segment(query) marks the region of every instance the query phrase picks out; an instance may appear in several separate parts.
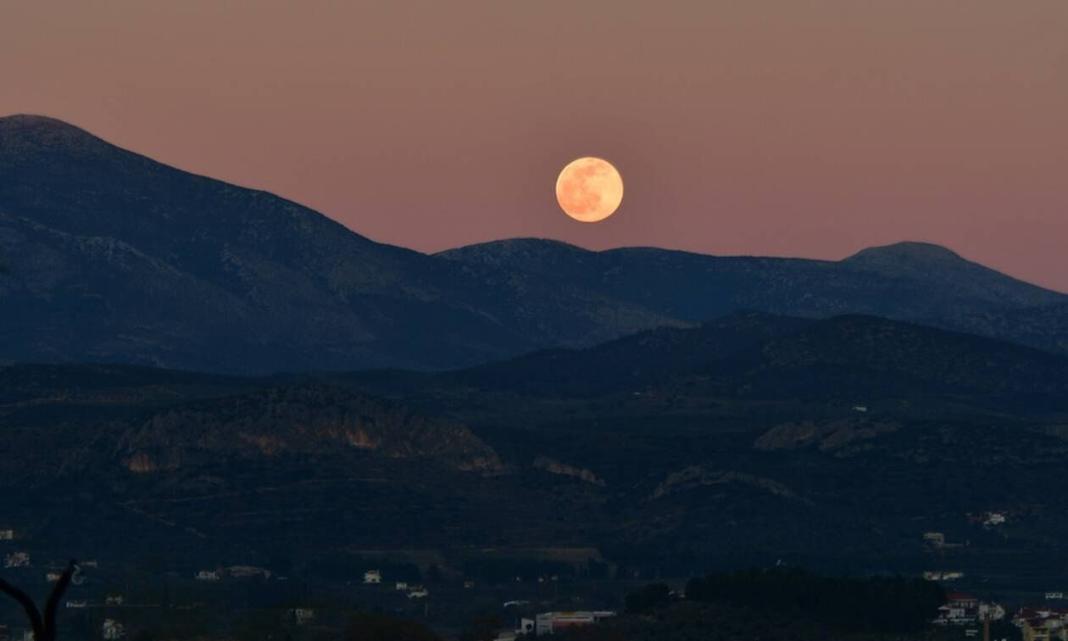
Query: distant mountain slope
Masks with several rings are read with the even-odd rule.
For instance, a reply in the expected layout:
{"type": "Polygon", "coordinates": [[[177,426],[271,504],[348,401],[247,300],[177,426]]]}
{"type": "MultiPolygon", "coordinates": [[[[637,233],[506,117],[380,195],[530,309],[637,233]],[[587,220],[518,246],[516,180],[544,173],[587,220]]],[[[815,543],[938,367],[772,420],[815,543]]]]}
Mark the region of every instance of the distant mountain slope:
{"type": "Polygon", "coordinates": [[[211,461],[269,459],[283,456],[314,457],[329,453],[350,453],[389,459],[426,459],[462,471],[495,472],[502,468],[498,455],[459,423],[423,417],[399,403],[360,394],[326,383],[292,379],[237,378],[129,366],[19,365],[0,367],[0,425],[9,440],[40,449],[39,456],[10,459],[6,471],[15,476],[54,472],[77,473],[84,467],[114,468],[140,474],[177,470],[211,461]],[[52,456],[45,456],[52,435],[64,437],[52,456]]]}
{"type": "Polygon", "coordinates": [[[1049,489],[1063,474],[1068,396],[1068,358],[1000,341],[872,317],[793,319],[746,312],[688,329],[656,329],[583,350],[551,350],[464,371],[414,374],[418,383],[389,401],[362,392],[362,383],[391,377],[376,373],[248,379],[118,366],[0,366],[0,487],[5,493],[5,519],[37,559],[56,549],[117,564],[158,549],[188,569],[241,562],[269,565],[279,546],[295,558],[321,557],[335,563],[353,550],[489,549],[517,554],[537,547],[597,547],[615,562],[646,567],[668,562],[684,574],[697,563],[775,563],[781,557],[917,573],[924,558],[922,532],[949,530],[954,538],[1047,563],[1051,547],[1064,559],[1065,498],[1049,489]],[[968,516],[996,509],[1010,513],[1012,538],[970,524],[968,516]]]}
{"type": "Polygon", "coordinates": [[[855,394],[873,398],[956,398],[977,406],[992,405],[1008,408],[1049,408],[1068,409],[1068,358],[1003,341],[867,316],[845,316],[817,321],[798,332],[774,338],[712,375],[720,378],[727,387],[745,390],[744,394],[757,397],[848,398],[855,394]]]}
{"type": "Polygon", "coordinates": [[[844,314],[868,314],[918,322],[1019,341],[1044,349],[1068,343],[1068,306],[1068,296],[1025,283],[966,260],[946,248],[923,243],[904,243],[867,249],[839,262],[764,257],[720,257],[651,248],[631,248],[592,252],[557,242],[533,239],[517,239],[473,245],[443,252],[439,256],[469,264],[525,271],[559,283],[578,283],[611,297],[696,322],[746,309],[793,316],[823,317],[844,314]],[[1019,308],[1054,309],[1024,332],[1010,324],[990,321],[1019,308]]]}
{"type": "Polygon", "coordinates": [[[1016,340],[1047,349],[1067,350],[1068,298],[1001,275],[934,246],[912,244],[870,249],[842,262],[765,258],[719,257],[643,248],[591,252],[551,241],[515,240],[463,248],[432,256],[371,241],[313,211],[273,195],[190,174],[118,148],[66,123],[37,116],[0,117],[0,338],[0,362],[79,362],[126,363],[236,374],[385,367],[436,369],[465,367],[549,347],[585,347],[648,328],[688,326],[743,309],[811,318],[853,313],[881,315],[1016,340]],[[1026,308],[1026,324],[1012,320],[1026,308]]]}
{"type": "Polygon", "coordinates": [[[1007,342],[875,317],[854,315],[812,320],[748,313],[728,316],[692,329],[654,329],[583,350],[546,350],[515,359],[436,376],[438,381],[490,390],[545,396],[577,397],[648,391],[656,393],[758,399],[810,399],[893,398],[921,402],[932,399],[955,400],[979,407],[994,406],[1006,409],[1068,409],[1068,357],[1007,342]]]}
{"type": "Polygon", "coordinates": [[[439,378],[458,381],[482,388],[540,395],[588,396],[641,389],[687,374],[697,373],[749,349],[759,346],[776,337],[799,331],[814,321],[757,313],[740,313],[705,323],[695,328],[660,328],[625,337],[586,349],[574,350],[555,349],[536,352],[510,360],[492,363],[450,374],[443,374],[439,378]]]}
{"type": "Polygon", "coordinates": [[[584,344],[671,321],[666,317],[568,287],[547,287],[538,280],[500,270],[481,270],[368,240],[313,211],[278,197],[183,172],[118,148],[62,122],[32,115],[0,118],[0,296],[5,312],[0,319],[0,359],[47,361],[115,361],[230,372],[263,372],[290,369],[332,369],[377,366],[435,367],[456,366],[554,344],[584,344]]]}

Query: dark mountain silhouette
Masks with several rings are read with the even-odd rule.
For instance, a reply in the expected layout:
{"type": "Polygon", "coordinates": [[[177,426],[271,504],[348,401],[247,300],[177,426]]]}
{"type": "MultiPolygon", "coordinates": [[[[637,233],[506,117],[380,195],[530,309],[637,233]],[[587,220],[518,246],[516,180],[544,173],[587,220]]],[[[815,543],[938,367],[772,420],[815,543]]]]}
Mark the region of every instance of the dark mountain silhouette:
{"type": "Polygon", "coordinates": [[[487,390],[505,390],[520,394],[586,397],[639,390],[687,375],[697,374],[779,336],[796,332],[814,321],[756,313],[739,313],[705,323],[695,328],[660,328],[625,337],[589,348],[575,350],[555,349],[536,352],[510,360],[492,363],[458,372],[443,374],[437,378],[487,390]]]}
{"type": "Polygon", "coordinates": [[[1068,528],[1064,497],[1047,489],[1063,468],[1068,420],[1068,357],[987,338],[868,316],[803,319],[740,312],[696,327],[652,329],[587,349],[543,351],[488,365],[444,373],[379,372],[242,378],[111,365],[17,365],[0,368],[1,488],[10,496],[7,515],[43,543],[105,557],[161,548],[192,565],[264,553],[279,545],[298,558],[318,554],[335,561],[346,549],[598,547],[615,560],[685,571],[690,563],[760,563],[767,554],[834,564],[905,570],[922,559],[921,532],[951,528],[980,547],[990,537],[966,530],[966,514],[1027,505],[1018,523],[1019,559],[1068,553],[1029,545],[1034,540],[1063,541],[1068,528]],[[51,528],[48,496],[58,496],[71,516],[98,524],[87,533],[51,528]]]}
{"type": "Polygon", "coordinates": [[[1008,409],[1068,408],[1068,357],[1003,341],[870,316],[851,315],[819,320],[775,316],[761,313],[738,313],[691,328],[653,329],[587,349],[540,351],[518,358],[417,380],[410,387],[427,386],[428,382],[547,397],[594,397],[610,394],[651,392],[738,398],[843,400],[856,399],[955,399],[978,406],[1008,409]]]}
{"type": "Polygon", "coordinates": [[[672,320],[570,288],[548,287],[523,275],[477,269],[371,241],[306,208],[264,192],[246,189],[180,171],[118,148],[63,122],[31,115],[0,118],[0,265],[0,298],[6,311],[0,321],[0,358],[13,360],[130,362],[219,371],[257,372],[290,369],[334,369],[384,365],[418,367],[453,366],[552,344],[583,344],[672,320]]]}
{"type": "Polygon", "coordinates": [[[915,244],[870,249],[842,262],[748,257],[718,257],[646,248],[591,252],[557,242],[521,239],[466,247],[432,256],[371,241],[313,211],[273,195],[190,174],[118,148],[66,123],[38,116],[10,116],[0,121],[0,361],[127,363],[238,374],[382,367],[433,369],[464,367],[549,347],[584,347],[652,327],[683,327],[744,309],[812,318],[854,313],[881,315],[1019,341],[1047,349],[1065,349],[1067,297],[1011,279],[934,246],[915,244]],[[1026,327],[1012,321],[1015,314],[1028,314],[1026,327]]]}
{"type": "Polygon", "coordinates": [[[1061,348],[1068,342],[1064,312],[1068,297],[1012,278],[965,259],[942,246],[910,242],[870,248],[838,262],[781,258],[712,256],[650,248],[631,248],[592,252],[553,241],[520,239],[479,244],[443,252],[441,256],[462,262],[528,272],[559,283],[578,283],[619,300],[664,312],[682,320],[697,322],[745,309],[792,316],[823,317],[844,314],[866,314],[919,322],[962,331],[1015,340],[1041,348],[1061,348]],[[1025,307],[1035,320],[1027,332],[999,319],[1025,307]]]}

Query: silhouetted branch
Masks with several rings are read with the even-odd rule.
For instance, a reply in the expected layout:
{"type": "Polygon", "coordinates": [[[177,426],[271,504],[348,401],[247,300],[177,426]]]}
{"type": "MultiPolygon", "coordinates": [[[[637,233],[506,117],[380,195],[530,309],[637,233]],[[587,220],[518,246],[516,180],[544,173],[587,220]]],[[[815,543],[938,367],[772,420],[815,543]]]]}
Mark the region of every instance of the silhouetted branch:
{"type": "Polygon", "coordinates": [[[55,641],[56,635],[56,613],[63,595],[69,586],[77,569],[76,561],[71,560],[63,573],[53,588],[46,604],[43,618],[33,600],[23,591],[0,578],[0,591],[14,599],[21,605],[30,621],[35,641],[55,641]]]}
{"type": "Polygon", "coordinates": [[[38,641],[54,641],[56,635],[55,631],[56,627],[55,625],[56,613],[60,600],[72,581],[73,576],[77,569],[77,563],[72,559],[54,587],[46,603],[43,620],[43,627],[45,632],[46,638],[38,641]]]}
{"type": "Polygon", "coordinates": [[[41,641],[44,636],[44,631],[41,616],[36,606],[31,598],[23,591],[0,578],[0,590],[15,600],[21,605],[30,621],[34,636],[36,641],[41,641]]]}

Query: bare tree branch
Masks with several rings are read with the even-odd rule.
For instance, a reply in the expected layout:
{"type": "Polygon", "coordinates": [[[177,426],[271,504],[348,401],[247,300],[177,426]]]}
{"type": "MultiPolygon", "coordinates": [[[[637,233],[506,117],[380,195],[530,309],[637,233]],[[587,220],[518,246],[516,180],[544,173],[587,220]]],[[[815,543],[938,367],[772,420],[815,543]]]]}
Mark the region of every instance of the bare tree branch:
{"type": "Polygon", "coordinates": [[[0,590],[15,600],[21,605],[30,621],[33,630],[35,641],[43,641],[44,634],[44,630],[41,616],[38,609],[31,598],[23,591],[0,578],[0,590]]]}
{"type": "Polygon", "coordinates": [[[77,561],[71,560],[63,573],[53,588],[47,601],[43,617],[34,602],[25,592],[0,578],[0,591],[17,601],[23,608],[31,624],[35,641],[55,641],[56,635],[56,613],[63,595],[69,586],[77,569],[77,561]]]}
{"type": "Polygon", "coordinates": [[[64,594],[71,582],[74,574],[77,570],[77,565],[75,560],[71,560],[67,567],[54,587],[46,603],[43,620],[43,627],[45,631],[46,638],[42,639],[38,639],[35,641],[54,641],[56,634],[56,612],[63,594],[64,594]]]}

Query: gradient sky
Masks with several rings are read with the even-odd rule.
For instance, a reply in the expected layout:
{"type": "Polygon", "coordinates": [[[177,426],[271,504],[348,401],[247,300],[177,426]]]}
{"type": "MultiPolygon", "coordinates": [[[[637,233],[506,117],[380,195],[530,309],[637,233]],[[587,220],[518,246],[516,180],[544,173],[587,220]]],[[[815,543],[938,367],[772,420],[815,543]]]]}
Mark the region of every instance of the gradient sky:
{"type": "Polygon", "coordinates": [[[40,113],[62,118],[118,144],[182,168],[271,191],[311,206],[374,239],[428,251],[502,237],[543,235],[586,246],[655,245],[713,253],[784,255],[839,259],[865,246],[910,239],[936,242],[1017,276],[1068,291],[1068,3],[1064,0],[627,0],[355,1],[118,1],[55,2],[0,0],[0,113],[40,113]],[[574,222],[557,210],[553,188],[557,171],[582,154],[605,157],[618,166],[627,184],[624,204],[615,216],[594,226],[574,222]]]}

